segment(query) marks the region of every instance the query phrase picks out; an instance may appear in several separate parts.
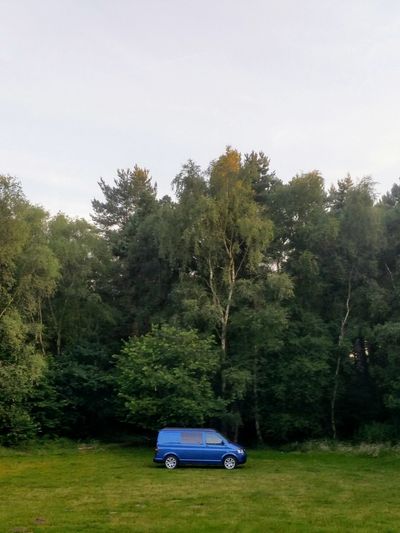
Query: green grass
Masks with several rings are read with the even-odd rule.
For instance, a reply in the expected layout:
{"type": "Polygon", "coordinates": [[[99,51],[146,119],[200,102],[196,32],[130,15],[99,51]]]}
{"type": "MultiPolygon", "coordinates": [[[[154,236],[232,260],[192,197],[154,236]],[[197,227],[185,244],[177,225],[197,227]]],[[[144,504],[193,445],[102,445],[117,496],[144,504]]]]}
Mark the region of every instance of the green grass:
{"type": "Polygon", "coordinates": [[[20,451],[0,449],[0,532],[65,532],[69,533],[92,532],[184,532],[193,531],[216,532],[232,531],[243,532],[396,532],[400,531],[400,454],[386,453],[379,457],[370,457],[352,453],[321,451],[283,453],[276,451],[253,451],[246,466],[233,471],[216,468],[181,468],[173,472],[152,464],[152,450],[101,444],[81,449],[75,444],[52,445],[20,451]]]}

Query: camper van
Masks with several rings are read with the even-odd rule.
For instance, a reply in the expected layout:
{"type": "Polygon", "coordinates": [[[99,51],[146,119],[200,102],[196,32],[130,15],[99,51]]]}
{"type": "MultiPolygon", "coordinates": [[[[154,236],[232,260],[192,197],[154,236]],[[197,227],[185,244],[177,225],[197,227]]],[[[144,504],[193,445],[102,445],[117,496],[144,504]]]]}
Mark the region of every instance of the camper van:
{"type": "Polygon", "coordinates": [[[222,466],[228,470],[232,470],[238,465],[244,464],[248,458],[245,449],[241,446],[230,441],[213,429],[193,428],[164,428],[158,432],[157,446],[155,451],[154,462],[159,463],[163,463],[167,469],[171,470],[176,468],[180,465],[190,464],[195,465],[211,465],[222,466]]]}

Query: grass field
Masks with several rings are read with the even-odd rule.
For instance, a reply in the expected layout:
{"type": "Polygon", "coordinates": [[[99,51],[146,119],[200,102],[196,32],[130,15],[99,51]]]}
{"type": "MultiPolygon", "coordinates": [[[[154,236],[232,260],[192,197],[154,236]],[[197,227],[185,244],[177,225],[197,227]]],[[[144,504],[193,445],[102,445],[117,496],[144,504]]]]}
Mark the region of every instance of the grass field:
{"type": "Polygon", "coordinates": [[[373,532],[400,532],[400,455],[389,452],[377,458],[342,452],[306,452],[250,451],[249,462],[233,472],[217,468],[181,468],[173,472],[152,464],[152,450],[101,444],[86,448],[75,444],[53,445],[22,451],[0,449],[0,533],[57,532],[182,532],[194,531],[213,532],[233,531],[242,532],[341,532],[346,531],[373,532]]]}

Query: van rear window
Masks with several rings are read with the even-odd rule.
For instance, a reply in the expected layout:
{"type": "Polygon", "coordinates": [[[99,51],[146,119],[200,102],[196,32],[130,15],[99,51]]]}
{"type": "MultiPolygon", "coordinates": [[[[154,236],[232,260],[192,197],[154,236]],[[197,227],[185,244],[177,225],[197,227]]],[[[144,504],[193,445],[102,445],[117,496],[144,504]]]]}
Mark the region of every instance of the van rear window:
{"type": "Polygon", "coordinates": [[[199,445],[203,444],[202,434],[203,433],[195,431],[197,432],[182,432],[181,435],[181,442],[184,444],[188,444],[199,445]]]}

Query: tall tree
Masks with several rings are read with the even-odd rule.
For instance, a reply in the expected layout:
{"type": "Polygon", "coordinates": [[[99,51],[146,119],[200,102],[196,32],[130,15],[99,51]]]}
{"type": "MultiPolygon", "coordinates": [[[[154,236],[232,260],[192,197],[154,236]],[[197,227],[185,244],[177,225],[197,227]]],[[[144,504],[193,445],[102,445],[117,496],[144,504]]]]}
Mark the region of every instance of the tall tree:
{"type": "MultiPolygon", "coordinates": [[[[196,194],[196,210],[191,212],[190,225],[186,226],[178,237],[180,242],[173,241],[175,248],[182,248],[186,250],[186,256],[192,270],[192,278],[200,282],[210,298],[216,319],[217,331],[221,347],[221,391],[225,394],[226,381],[225,376],[228,352],[228,328],[233,300],[238,280],[250,271],[257,269],[263,258],[263,253],[272,236],[272,223],[262,215],[261,209],[254,199],[254,195],[250,182],[242,177],[241,155],[235,150],[228,148],[222,156],[210,165],[207,194],[196,194]]],[[[188,212],[184,201],[191,201],[192,195],[182,193],[178,211],[188,212]]]]}
{"type": "Polygon", "coordinates": [[[135,165],[133,169],[117,169],[117,176],[114,180],[114,186],[108,185],[102,177],[98,183],[104,196],[104,201],[94,199],[92,202],[94,213],[92,217],[95,223],[102,229],[107,232],[123,229],[130,219],[133,214],[139,210],[146,210],[154,203],[156,196],[156,186],[152,186],[150,174],[148,170],[135,165]]]}
{"type": "Polygon", "coordinates": [[[288,318],[284,303],[292,297],[292,282],[286,274],[264,272],[256,278],[239,280],[238,287],[232,314],[230,341],[231,347],[232,370],[235,374],[248,372],[246,386],[241,399],[241,419],[250,419],[254,428],[257,441],[262,444],[265,436],[263,430],[263,403],[265,389],[272,385],[265,379],[268,374],[268,368],[277,352],[283,348],[284,335],[287,335],[288,318]]]}
{"type": "Polygon", "coordinates": [[[166,300],[173,273],[170,267],[160,254],[160,228],[165,223],[163,219],[167,218],[170,205],[168,197],[158,201],[156,197],[156,186],[153,186],[148,170],[135,166],[133,170],[119,171],[113,187],[108,185],[101,179],[99,183],[106,201],[92,200],[94,212],[93,219],[104,233],[115,260],[113,264],[113,287],[115,299],[122,318],[119,329],[119,336],[125,338],[132,334],[143,333],[149,330],[152,322],[162,315],[162,308],[166,300]]]}
{"type": "Polygon", "coordinates": [[[49,246],[59,262],[61,276],[55,293],[47,299],[46,312],[48,327],[48,338],[52,345],[52,350],[58,358],[62,352],[79,344],[81,339],[101,342],[110,336],[110,328],[114,320],[109,284],[112,265],[111,256],[105,242],[95,227],[83,219],[71,219],[61,213],[49,221],[49,246]]]}
{"type": "Polygon", "coordinates": [[[47,215],[42,209],[30,205],[25,199],[19,184],[14,178],[0,175],[0,442],[9,443],[30,435],[34,430],[34,423],[30,416],[28,401],[30,395],[42,376],[46,365],[42,312],[43,300],[50,296],[54,290],[58,276],[58,263],[47,244],[47,215]]]}
{"type": "MultiPolygon", "coordinates": [[[[337,437],[336,406],[340,377],[340,372],[343,358],[350,353],[352,346],[351,339],[346,339],[346,335],[352,315],[352,308],[355,304],[357,294],[368,279],[373,278],[377,273],[377,260],[380,243],[380,224],[378,214],[374,206],[374,196],[372,182],[367,177],[357,185],[352,185],[348,180],[346,184],[345,193],[341,194],[340,203],[333,204],[334,212],[339,224],[339,230],[336,255],[331,257],[331,263],[334,269],[332,273],[331,281],[334,292],[332,309],[340,315],[339,329],[337,339],[337,354],[334,372],[334,380],[331,401],[331,426],[333,438],[337,437]]],[[[334,189],[331,194],[335,194],[334,189]]]]}

